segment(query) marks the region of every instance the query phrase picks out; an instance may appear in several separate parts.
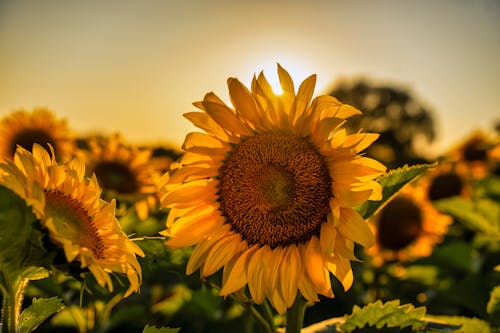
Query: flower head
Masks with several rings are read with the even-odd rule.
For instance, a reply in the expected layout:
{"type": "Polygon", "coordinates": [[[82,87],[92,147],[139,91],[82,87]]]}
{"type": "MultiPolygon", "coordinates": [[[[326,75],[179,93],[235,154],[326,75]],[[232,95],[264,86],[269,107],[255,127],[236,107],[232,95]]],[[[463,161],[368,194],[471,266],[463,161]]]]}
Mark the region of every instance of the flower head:
{"type": "Polygon", "coordinates": [[[125,200],[133,201],[138,215],[141,219],[145,219],[149,214],[149,210],[157,204],[156,196],[157,186],[159,175],[151,161],[152,150],[145,148],[141,148],[131,145],[126,144],[118,133],[109,137],[98,137],[88,140],[88,150],[81,150],[85,152],[84,156],[89,174],[95,173],[98,182],[109,196],[125,200]]]}
{"type": "Polygon", "coordinates": [[[197,244],[187,266],[188,275],[200,268],[202,276],[208,276],[223,268],[223,284],[220,293],[223,297],[247,287],[254,301],[260,304],[266,297],[281,314],[292,305],[298,292],[311,301],[319,301],[318,295],[334,297],[330,282],[330,272],[334,274],[347,290],[354,280],[349,260],[355,259],[353,252],[355,242],[365,246],[373,245],[373,236],[367,224],[353,208],[367,200],[380,200],[382,188],[374,179],[385,171],[385,167],[374,160],[363,157],[359,153],[377,138],[377,134],[363,133],[348,134],[342,127],[347,117],[361,113],[357,109],[341,103],[331,96],[320,96],[311,101],[315,84],[315,75],[311,76],[302,83],[296,92],[290,75],[278,64],[278,72],[283,94],[275,95],[263,74],[253,79],[251,92],[237,79],[229,78],[228,85],[233,108],[229,107],[213,93],[208,93],[202,101],[193,104],[203,111],[184,114],[193,124],[207,133],[188,133],[183,146],[185,153],[162,180],[160,189],[162,206],[170,208],[166,233],[170,238],[166,245],[175,248],[197,244]]]}
{"type": "Polygon", "coordinates": [[[15,192],[27,202],[48,232],[51,241],[62,248],[68,262],[79,261],[82,268],[88,268],[100,285],[112,290],[113,286],[110,276],[111,272],[125,274],[130,282],[130,286],[125,295],[139,290],[141,279],[141,268],[135,255],[144,256],[142,250],[131,241],[123,232],[115,216],[115,200],[109,203],[100,199],[101,190],[95,177],[85,178],[85,168],[83,163],[77,156],[67,164],[57,164],[53,149],[50,154],[39,145],[35,143],[32,153],[21,147],[17,149],[13,160],[0,165],[0,183],[15,192]]]}
{"type": "Polygon", "coordinates": [[[18,110],[3,118],[0,122],[0,161],[4,159],[12,160],[18,145],[30,151],[36,142],[48,150],[48,143],[54,148],[56,155],[60,160],[65,161],[69,160],[74,152],[74,146],[72,137],[69,131],[65,120],[56,118],[51,111],[41,108],[37,108],[30,112],[23,110],[18,110]]]}
{"type": "Polygon", "coordinates": [[[376,265],[380,265],[387,261],[406,261],[430,255],[435,245],[442,241],[452,221],[450,216],[440,213],[432,204],[428,198],[429,193],[428,186],[406,184],[401,191],[370,220],[375,236],[376,241],[374,246],[366,251],[372,257],[376,265]]]}

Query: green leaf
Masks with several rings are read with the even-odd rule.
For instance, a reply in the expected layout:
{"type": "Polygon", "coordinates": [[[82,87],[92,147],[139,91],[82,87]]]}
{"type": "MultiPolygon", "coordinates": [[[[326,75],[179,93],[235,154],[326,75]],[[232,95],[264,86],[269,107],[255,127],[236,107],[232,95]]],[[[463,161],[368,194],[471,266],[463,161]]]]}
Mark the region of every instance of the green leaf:
{"type": "Polygon", "coordinates": [[[491,292],[488,304],[487,305],[487,311],[490,317],[490,321],[493,326],[498,327],[500,326],[500,286],[496,286],[491,292]]]}
{"type": "Polygon", "coordinates": [[[488,208],[487,207],[491,208],[490,204],[469,201],[459,197],[454,197],[447,199],[440,200],[433,202],[436,208],[443,213],[453,216],[457,221],[461,223],[469,229],[488,234],[494,237],[500,237],[500,229],[497,220],[491,220],[480,211],[488,208]]]}
{"type": "Polygon", "coordinates": [[[0,185],[0,231],[0,272],[0,286],[4,292],[10,293],[15,291],[20,285],[23,279],[34,280],[45,278],[49,273],[43,268],[48,259],[42,242],[43,234],[36,217],[33,213],[31,209],[22,198],[6,187],[0,185]]]}
{"type": "Polygon", "coordinates": [[[379,178],[378,181],[382,187],[382,200],[378,201],[368,201],[355,208],[361,216],[366,219],[372,216],[393,198],[401,189],[405,185],[415,180],[429,169],[435,167],[437,164],[419,164],[421,165],[406,166],[392,170],[379,178]]]}
{"type": "Polygon", "coordinates": [[[426,311],[425,307],[415,308],[412,304],[400,305],[400,300],[394,300],[384,304],[380,301],[370,304],[362,308],[354,306],[352,314],[346,317],[345,322],[339,328],[344,332],[370,332],[369,328],[386,331],[391,331],[388,329],[395,328],[400,331],[404,329],[411,331],[425,330],[426,323],[423,319],[426,311]]]}
{"type": "Polygon", "coordinates": [[[26,202],[9,189],[0,185],[0,230],[3,230],[0,234],[0,265],[10,261],[17,262],[23,260],[23,256],[27,254],[29,243],[33,230],[32,226],[36,220],[31,208],[27,206],[26,202]]]}
{"type": "Polygon", "coordinates": [[[34,330],[49,317],[62,309],[64,306],[60,298],[55,297],[46,299],[38,298],[34,298],[32,304],[21,313],[19,323],[20,333],[28,333],[34,330]]]}
{"type": "Polygon", "coordinates": [[[163,327],[161,328],[157,328],[153,326],[146,325],[146,326],[142,332],[143,333],[175,333],[179,332],[180,328],[167,328],[163,327]]]}
{"type": "MultiPolygon", "coordinates": [[[[437,321],[459,326],[455,332],[456,333],[479,333],[477,332],[486,333],[490,333],[490,328],[487,322],[484,321],[477,318],[473,318],[456,316],[427,316],[426,318],[431,321],[437,321]]],[[[432,329],[432,326],[429,332],[441,332],[432,329]]]]}

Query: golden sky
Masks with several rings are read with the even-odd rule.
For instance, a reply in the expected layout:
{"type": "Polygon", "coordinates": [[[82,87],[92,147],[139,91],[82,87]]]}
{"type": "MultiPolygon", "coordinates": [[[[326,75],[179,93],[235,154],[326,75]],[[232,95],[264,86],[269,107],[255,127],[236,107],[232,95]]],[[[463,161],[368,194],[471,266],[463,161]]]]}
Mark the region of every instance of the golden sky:
{"type": "Polygon", "coordinates": [[[367,76],[378,82],[401,85],[426,106],[435,111],[438,136],[434,150],[447,148],[475,129],[491,130],[494,122],[500,119],[500,2],[494,0],[476,1],[449,0],[431,1],[318,1],[265,1],[113,0],[68,1],[64,0],[0,0],[0,117],[20,108],[48,107],[58,116],[67,118],[70,128],[80,133],[96,131],[119,132],[131,142],[167,141],[180,145],[186,133],[194,129],[181,114],[196,110],[191,104],[212,90],[227,101],[226,78],[232,76],[249,86],[252,75],[262,70],[274,81],[277,61],[289,71],[297,84],[310,74],[317,73],[317,94],[327,93],[337,79],[367,76]]]}

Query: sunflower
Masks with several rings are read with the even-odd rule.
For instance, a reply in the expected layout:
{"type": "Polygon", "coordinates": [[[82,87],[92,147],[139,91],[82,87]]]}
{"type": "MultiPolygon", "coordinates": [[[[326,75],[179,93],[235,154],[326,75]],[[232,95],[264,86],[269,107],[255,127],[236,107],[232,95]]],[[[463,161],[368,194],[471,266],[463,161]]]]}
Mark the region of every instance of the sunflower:
{"type": "Polygon", "coordinates": [[[12,160],[16,150],[17,144],[31,152],[33,144],[37,143],[48,149],[47,143],[52,145],[58,158],[62,161],[66,161],[70,159],[74,151],[74,146],[72,137],[67,126],[66,120],[62,119],[57,119],[51,111],[41,108],[37,108],[30,112],[23,110],[18,110],[3,118],[0,122],[0,161],[7,159],[12,160]]]}
{"type": "Polygon", "coordinates": [[[348,135],[342,127],[347,117],[362,113],[330,96],[320,96],[311,101],[317,76],[312,75],[301,84],[296,94],[291,76],[278,64],[278,74],[283,92],[280,96],[274,93],[263,73],[253,79],[251,91],[235,78],[228,78],[229,93],[234,108],[230,108],[213,93],[208,93],[201,102],[193,104],[204,112],[189,112],[184,116],[207,133],[189,132],[183,144],[184,154],[162,179],[160,189],[162,207],[170,208],[164,233],[168,236],[167,246],[174,248],[196,245],[187,265],[187,275],[199,269],[202,276],[208,276],[223,268],[221,296],[225,296],[248,288],[252,298],[257,304],[267,299],[282,314],[291,306],[299,291],[308,301],[317,302],[319,295],[334,297],[330,281],[330,272],[338,279],[346,290],[352,285],[353,277],[350,260],[356,259],[353,252],[355,242],[365,246],[372,246],[373,235],[365,220],[352,208],[368,200],[381,200],[381,187],[374,179],[385,171],[385,167],[376,161],[358,154],[379,136],[369,133],[357,133],[348,135]]]}
{"type": "Polygon", "coordinates": [[[68,262],[79,261],[82,268],[88,268],[101,286],[107,286],[110,291],[114,288],[109,274],[112,272],[125,274],[131,285],[124,296],[139,290],[141,279],[141,268],[135,255],[144,256],[143,252],[123,232],[115,216],[115,200],[109,203],[100,199],[101,190],[95,177],[86,178],[83,161],[76,157],[66,164],[57,164],[54,151],[50,145],[51,155],[38,144],[34,144],[32,153],[21,147],[17,149],[13,160],[0,164],[0,183],[14,191],[27,202],[48,232],[51,241],[62,248],[68,262]]]}
{"type": "Polygon", "coordinates": [[[143,220],[147,218],[151,209],[157,205],[156,193],[159,174],[155,168],[155,164],[151,164],[151,158],[152,150],[125,144],[122,138],[119,134],[115,134],[109,137],[96,137],[88,140],[88,149],[83,150],[89,174],[95,172],[96,178],[108,197],[133,202],[139,218],[143,220]]]}
{"type": "Polygon", "coordinates": [[[429,200],[427,186],[417,186],[408,184],[386,205],[369,221],[375,235],[375,245],[366,251],[373,260],[374,264],[378,266],[388,261],[405,261],[430,255],[435,245],[442,241],[452,221],[451,217],[437,211],[429,200]]]}
{"type": "Polygon", "coordinates": [[[486,133],[480,130],[476,130],[469,135],[448,153],[449,157],[455,164],[455,168],[458,173],[469,179],[478,179],[483,178],[498,166],[500,159],[498,152],[499,142],[498,138],[495,139],[486,133]]]}

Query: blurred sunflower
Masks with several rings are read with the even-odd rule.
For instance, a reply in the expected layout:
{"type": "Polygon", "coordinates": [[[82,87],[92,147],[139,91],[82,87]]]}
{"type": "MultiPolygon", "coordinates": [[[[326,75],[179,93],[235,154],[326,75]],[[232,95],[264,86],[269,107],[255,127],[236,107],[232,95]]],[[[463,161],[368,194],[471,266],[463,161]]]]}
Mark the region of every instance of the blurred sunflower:
{"type": "Polygon", "coordinates": [[[448,153],[450,159],[456,164],[455,168],[457,172],[467,178],[476,179],[485,177],[488,173],[496,167],[500,161],[500,157],[498,153],[499,141],[494,139],[482,131],[478,130],[473,132],[448,153]]]}
{"type": "Polygon", "coordinates": [[[33,154],[21,147],[17,149],[13,160],[0,164],[0,183],[14,191],[30,205],[42,224],[48,231],[51,241],[63,249],[68,263],[78,259],[82,268],[87,267],[100,285],[112,291],[113,287],[110,272],[125,274],[131,283],[124,296],[139,291],[141,280],[141,268],[135,255],[144,256],[142,250],[125,235],[115,217],[115,201],[109,203],[100,199],[101,190],[95,177],[85,178],[85,165],[77,156],[67,164],[57,164],[54,152],[51,146],[51,155],[38,144],[33,145],[33,154]]]}
{"type": "Polygon", "coordinates": [[[95,137],[88,140],[88,145],[87,149],[83,150],[85,160],[89,174],[94,173],[100,185],[105,192],[106,198],[117,198],[119,202],[122,201],[133,202],[138,216],[142,220],[147,218],[151,209],[157,205],[157,183],[159,179],[159,173],[151,162],[151,158],[152,150],[125,144],[122,138],[119,134],[115,134],[109,137],[95,137]]]}
{"type": "Polygon", "coordinates": [[[72,137],[67,126],[66,120],[62,119],[57,119],[51,111],[41,108],[37,108],[30,112],[23,110],[17,110],[5,117],[0,122],[0,161],[7,159],[12,160],[16,150],[17,144],[31,152],[33,144],[37,143],[48,149],[48,144],[52,145],[58,158],[62,161],[68,161],[72,156],[74,152],[74,146],[72,137]]]}
{"type": "Polygon", "coordinates": [[[435,245],[442,241],[452,221],[450,216],[439,213],[432,205],[427,196],[427,187],[408,184],[386,205],[374,216],[369,221],[370,225],[374,231],[375,237],[375,245],[367,250],[367,254],[372,258],[375,265],[379,266],[388,261],[405,261],[430,255],[435,245]]]}
{"type": "Polygon", "coordinates": [[[418,182],[419,186],[424,188],[427,194],[428,200],[433,201],[450,198],[456,196],[468,197],[470,190],[466,178],[455,170],[455,164],[446,160],[444,160],[439,163],[437,167],[426,173],[418,182]]]}
{"type": "Polygon", "coordinates": [[[256,303],[262,303],[266,297],[279,312],[283,313],[292,305],[299,291],[309,301],[319,301],[318,294],[334,298],[330,280],[330,272],[338,279],[346,290],[352,285],[353,277],[350,261],[354,259],[354,242],[367,247],[373,244],[373,235],[365,220],[351,208],[368,200],[381,200],[381,187],[374,179],[385,171],[385,167],[375,160],[363,157],[359,153],[377,139],[378,134],[360,133],[348,135],[342,127],[347,117],[362,113],[330,96],[320,96],[311,101],[317,76],[312,75],[301,84],[296,94],[291,76],[278,64],[278,73],[283,93],[277,96],[262,73],[253,79],[251,92],[238,79],[228,78],[229,93],[234,109],[227,106],[213,93],[208,93],[202,101],[193,104],[204,112],[188,112],[185,117],[207,133],[194,132],[188,134],[183,145],[185,153],[162,179],[160,189],[161,206],[170,208],[165,234],[169,236],[168,247],[177,248],[197,244],[187,265],[187,275],[200,268],[202,276],[208,276],[223,268],[221,296],[225,296],[243,290],[247,285],[251,296],[256,303]]]}

